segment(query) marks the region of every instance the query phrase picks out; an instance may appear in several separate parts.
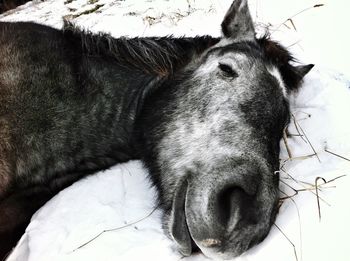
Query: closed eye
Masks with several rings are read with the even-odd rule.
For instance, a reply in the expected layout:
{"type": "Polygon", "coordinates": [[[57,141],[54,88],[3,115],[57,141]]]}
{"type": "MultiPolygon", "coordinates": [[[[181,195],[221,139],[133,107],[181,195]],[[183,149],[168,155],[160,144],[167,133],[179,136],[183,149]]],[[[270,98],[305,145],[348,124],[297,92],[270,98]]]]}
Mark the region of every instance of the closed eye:
{"type": "Polygon", "coordinates": [[[238,76],[237,72],[233,70],[231,66],[228,65],[223,63],[219,63],[218,68],[222,71],[224,75],[228,77],[232,77],[234,78],[238,77],[238,76]]]}

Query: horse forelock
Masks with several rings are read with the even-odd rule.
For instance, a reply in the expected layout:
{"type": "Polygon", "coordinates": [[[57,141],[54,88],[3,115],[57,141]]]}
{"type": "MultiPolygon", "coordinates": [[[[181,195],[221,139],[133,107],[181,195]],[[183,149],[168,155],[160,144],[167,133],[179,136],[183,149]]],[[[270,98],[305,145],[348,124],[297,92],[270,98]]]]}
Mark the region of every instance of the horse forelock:
{"type": "Polygon", "coordinates": [[[295,59],[288,50],[277,42],[272,40],[268,34],[267,34],[257,39],[257,41],[260,46],[263,50],[266,55],[267,59],[276,64],[276,65],[280,64],[280,65],[294,61],[295,61],[295,59]]]}
{"type": "Polygon", "coordinates": [[[269,34],[257,39],[257,42],[262,49],[264,55],[264,59],[269,63],[277,68],[281,75],[285,84],[287,89],[290,91],[296,90],[300,85],[301,82],[304,75],[300,75],[300,73],[294,65],[290,64],[296,62],[296,60],[287,49],[278,43],[270,39],[269,34]]]}

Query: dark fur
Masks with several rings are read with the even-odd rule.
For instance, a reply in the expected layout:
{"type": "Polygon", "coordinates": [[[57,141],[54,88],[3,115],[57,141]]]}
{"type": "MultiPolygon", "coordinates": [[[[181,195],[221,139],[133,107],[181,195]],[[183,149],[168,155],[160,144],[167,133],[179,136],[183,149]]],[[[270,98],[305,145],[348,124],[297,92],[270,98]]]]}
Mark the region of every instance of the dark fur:
{"type": "Polygon", "coordinates": [[[0,13],[2,13],[10,10],[15,8],[20,5],[24,4],[30,1],[31,0],[1,0],[0,3],[0,13]]]}
{"type": "MultiPolygon", "coordinates": [[[[59,191],[84,176],[109,167],[117,163],[139,158],[143,159],[151,171],[151,177],[160,192],[160,201],[167,212],[170,208],[165,189],[161,184],[162,175],[155,163],[157,156],[156,146],[159,139],[148,134],[150,130],[158,129],[169,121],[171,112],[177,109],[170,104],[178,92],[182,92],[182,83],[190,79],[192,71],[191,63],[201,59],[207,50],[221,40],[207,36],[188,38],[159,37],[147,38],[116,38],[103,34],[94,34],[78,30],[68,23],[62,31],[32,23],[0,23],[0,237],[0,260],[6,255],[19,239],[34,212],[59,191]]],[[[279,67],[290,91],[297,89],[303,74],[288,63],[293,60],[287,51],[279,45],[265,37],[252,44],[248,42],[239,43],[225,49],[234,48],[258,57],[279,67]]],[[[280,138],[282,122],[277,122],[278,128],[272,134],[280,138]]],[[[274,162],[279,149],[277,144],[269,150],[273,153],[274,162]]],[[[288,114],[288,108],[282,115],[288,114]]]]}
{"type": "Polygon", "coordinates": [[[1,124],[0,151],[0,199],[0,242],[8,242],[8,245],[1,244],[1,256],[8,252],[22,233],[32,214],[43,204],[60,190],[83,176],[105,168],[117,163],[140,157],[133,135],[135,115],[138,110],[146,90],[151,89],[179,68],[190,62],[192,58],[219,40],[209,37],[185,38],[174,38],[170,37],[154,38],[114,39],[106,35],[95,35],[70,28],[60,31],[44,26],[31,23],[0,23],[0,52],[2,57],[0,65],[0,120],[1,124]],[[16,79],[11,85],[7,82],[12,76],[16,79]]]}

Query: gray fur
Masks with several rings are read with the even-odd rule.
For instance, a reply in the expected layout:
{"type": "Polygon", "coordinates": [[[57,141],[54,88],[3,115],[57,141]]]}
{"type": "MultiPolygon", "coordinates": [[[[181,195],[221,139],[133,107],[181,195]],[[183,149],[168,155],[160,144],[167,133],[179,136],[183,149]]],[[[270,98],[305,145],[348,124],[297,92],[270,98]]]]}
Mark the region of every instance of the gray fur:
{"type": "Polygon", "coordinates": [[[226,14],[222,23],[222,31],[224,36],[232,41],[254,40],[255,36],[254,26],[250,14],[248,7],[248,0],[237,0],[234,1],[226,14]]]}
{"type": "MultiPolygon", "coordinates": [[[[282,88],[269,72],[262,61],[256,60],[239,53],[230,53],[220,56],[217,51],[211,54],[194,72],[195,76],[180,86],[175,98],[177,110],[170,116],[172,120],[162,131],[162,138],[156,148],[159,152],[158,163],[162,177],[160,183],[167,191],[167,195],[185,193],[184,206],[178,207],[175,200],[169,219],[165,225],[173,234],[182,234],[175,229],[185,227],[177,218],[183,219],[182,213],[176,214],[184,207],[186,215],[185,221],[188,227],[189,233],[196,244],[207,256],[228,258],[239,255],[247,249],[256,236],[266,235],[272,222],[278,197],[278,191],[273,174],[277,169],[278,157],[272,160],[275,164],[269,162],[268,142],[277,142],[279,141],[265,141],[264,124],[269,124],[262,122],[259,130],[245,119],[252,116],[241,108],[242,104],[252,104],[251,110],[255,110],[254,101],[259,99],[266,92],[276,93],[279,97],[270,98],[284,100],[282,88]],[[227,224],[220,224],[215,213],[217,206],[215,202],[219,201],[218,196],[230,187],[239,187],[249,195],[255,195],[253,202],[248,203],[254,205],[254,213],[250,213],[260,221],[255,225],[250,225],[239,231],[234,225],[242,220],[244,209],[233,209],[232,220],[227,224]],[[236,70],[238,77],[230,79],[223,75],[218,66],[219,62],[229,63],[236,70]],[[264,88],[258,75],[262,75],[270,80],[269,87],[264,88]],[[207,247],[207,240],[222,243],[207,247]],[[183,187],[183,182],[187,183],[187,189],[176,192],[176,189],[183,187]]],[[[189,253],[191,246],[188,241],[180,239],[174,236],[184,254],[189,253]]],[[[240,191],[232,200],[240,204],[240,191]]],[[[265,113],[274,113],[278,114],[280,109],[277,107],[265,113]]],[[[266,99],[266,109],[271,106],[266,99]]],[[[169,201],[174,200],[166,196],[169,201]]]]}
{"type": "Polygon", "coordinates": [[[268,233],[277,213],[278,193],[278,177],[275,173],[279,168],[279,143],[289,118],[288,94],[300,84],[301,78],[293,78],[294,68],[288,62],[281,67],[277,60],[291,60],[287,51],[278,45],[272,45],[256,38],[246,1],[234,1],[222,24],[224,39],[203,53],[201,57],[184,68],[182,76],[175,77],[174,82],[149,98],[144,111],[145,115],[155,115],[154,122],[146,121],[145,134],[152,142],[144,141],[146,145],[145,161],[153,174],[153,179],[160,192],[160,202],[165,210],[164,221],[164,228],[175,242],[183,255],[190,255],[196,245],[207,257],[229,259],[237,256],[264,239],[268,233]],[[291,74],[287,75],[281,72],[287,67],[291,74]],[[271,58],[264,56],[272,50],[273,54],[271,58]],[[260,44],[270,48],[263,50],[259,48],[260,44]],[[172,98],[167,101],[163,100],[166,95],[172,98]],[[162,108],[160,113],[153,108],[162,108]]]}

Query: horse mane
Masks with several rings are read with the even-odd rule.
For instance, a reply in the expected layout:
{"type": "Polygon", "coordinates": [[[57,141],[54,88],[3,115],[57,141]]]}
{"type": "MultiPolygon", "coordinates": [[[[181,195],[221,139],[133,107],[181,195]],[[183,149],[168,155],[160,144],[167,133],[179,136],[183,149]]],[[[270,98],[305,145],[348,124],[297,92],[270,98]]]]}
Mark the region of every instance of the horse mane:
{"type": "Polygon", "coordinates": [[[77,27],[70,22],[64,21],[63,31],[65,35],[76,39],[80,42],[83,54],[90,55],[96,55],[103,56],[107,58],[111,58],[123,66],[126,66],[143,71],[144,73],[164,76],[172,74],[186,65],[197,55],[199,55],[207,49],[218,42],[220,39],[209,36],[183,37],[177,38],[172,36],[162,37],[141,37],[129,38],[125,37],[115,38],[105,33],[93,33],[89,31],[83,30],[77,27]]]}

